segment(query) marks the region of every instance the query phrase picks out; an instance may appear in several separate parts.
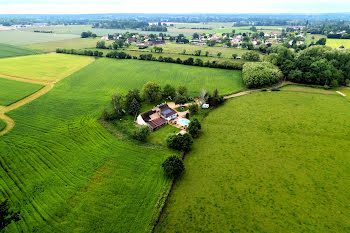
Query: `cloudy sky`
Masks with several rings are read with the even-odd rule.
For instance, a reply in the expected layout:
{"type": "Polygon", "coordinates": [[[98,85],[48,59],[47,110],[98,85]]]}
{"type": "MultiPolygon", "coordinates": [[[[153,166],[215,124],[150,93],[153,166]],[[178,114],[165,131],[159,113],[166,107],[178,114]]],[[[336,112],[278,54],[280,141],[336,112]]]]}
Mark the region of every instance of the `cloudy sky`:
{"type": "Polygon", "coordinates": [[[119,0],[0,0],[0,14],[55,14],[96,13],[325,13],[350,12],[350,0],[258,0],[223,0],[219,1],[207,0],[119,0]]]}

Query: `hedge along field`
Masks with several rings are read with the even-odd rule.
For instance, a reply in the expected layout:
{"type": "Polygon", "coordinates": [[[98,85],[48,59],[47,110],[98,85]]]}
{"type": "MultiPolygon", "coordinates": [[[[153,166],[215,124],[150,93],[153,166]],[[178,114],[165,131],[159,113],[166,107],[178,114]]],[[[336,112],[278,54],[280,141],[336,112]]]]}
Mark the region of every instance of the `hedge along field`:
{"type": "Polygon", "coordinates": [[[19,56],[30,55],[40,53],[34,50],[20,47],[7,44],[0,44],[0,58],[12,57],[19,56]]]}
{"type": "Polygon", "coordinates": [[[43,87],[42,85],[23,82],[16,81],[2,78],[0,74],[0,105],[6,106],[18,101],[28,96],[37,91],[43,87]]]}
{"type": "Polygon", "coordinates": [[[327,39],[326,43],[326,47],[327,46],[334,48],[338,48],[343,45],[345,48],[346,49],[350,49],[350,39],[327,39]]]}
{"type": "Polygon", "coordinates": [[[194,142],[193,149],[186,157],[185,163],[186,171],[182,178],[177,182],[169,200],[164,216],[155,232],[330,232],[348,232],[350,228],[350,184],[349,173],[350,159],[349,155],[350,139],[350,102],[339,95],[330,95],[288,92],[279,92],[262,92],[232,99],[206,117],[202,123],[202,135],[194,142]]]}
{"type": "Polygon", "coordinates": [[[0,162],[2,169],[0,169],[0,198],[9,198],[13,207],[21,210],[21,220],[8,226],[5,232],[144,232],[151,229],[153,221],[157,218],[160,205],[159,196],[167,193],[170,187],[170,181],[164,175],[161,165],[165,158],[171,155],[167,150],[153,150],[124,142],[120,141],[107,132],[97,121],[103,106],[109,106],[110,98],[108,93],[112,93],[119,88],[120,83],[113,80],[118,78],[117,74],[113,76],[103,75],[104,70],[100,69],[101,75],[87,75],[95,65],[91,64],[57,83],[51,91],[26,105],[9,112],[9,116],[15,120],[16,126],[9,132],[0,138],[0,162]]]}
{"type": "Polygon", "coordinates": [[[15,45],[25,45],[44,42],[62,40],[76,38],[81,37],[78,35],[66,34],[44,33],[38,33],[25,31],[15,30],[10,30],[8,31],[0,31],[0,43],[15,45]]]}
{"type": "Polygon", "coordinates": [[[103,77],[105,76],[109,78],[108,81],[117,88],[113,89],[108,88],[105,93],[107,94],[107,98],[116,93],[126,94],[129,89],[137,88],[141,89],[146,82],[150,81],[155,82],[163,87],[167,84],[171,84],[176,88],[181,85],[185,85],[188,89],[188,95],[198,96],[201,89],[205,89],[210,92],[213,92],[217,87],[220,94],[229,94],[241,90],[243,87],[241,75],[241,71],[207,68],[149,61],[129,60],[120,60],[104,58],[101,58],[83,70],[84,76],[95,77],[94,79],[89,79],[84,85],[93,86],[98,89],[101,88],[106,88],[103,77]]]}
{"type": "Polygon", "coordinates": [[[63,78],[71,74],[92,62],[95,60],[93,57],[82,56],[78,56],[63,54],[55,54],[51,54],[31,55],[32,56],[18,57],[12,58],[0,59],[0,74],[17,77],[30,79],[34,80],[45,81],[58,81],[63,78]]]}

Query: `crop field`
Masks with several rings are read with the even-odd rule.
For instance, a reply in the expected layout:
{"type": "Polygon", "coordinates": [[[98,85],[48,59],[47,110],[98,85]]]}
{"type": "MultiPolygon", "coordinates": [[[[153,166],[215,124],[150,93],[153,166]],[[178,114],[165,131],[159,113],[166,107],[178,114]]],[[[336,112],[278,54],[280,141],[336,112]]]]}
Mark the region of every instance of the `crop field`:
{"type": "Polygon", "coordinates": [[[5,232],[139,232],[150,231],[159,213],[162,201],[161,197],[166,195],[170,187],[170,181],[164,176],[161,164],[170,154],[168,150],[153,150],[120,141],[107,132],[97,121],[103,106],[108,106],[110,97],[108,93],[112,93],[120,88],[120,82],[113,81],[119,77],[117,72],[114,76],[108,75],[102,75],[104,66],[100,66],[101,75],[87,75],[92,69],[97,67],[93,63],[57,83],[51,91],[35,100],[7,114],[16,121],[15,127],[1,138],[0,142],[1,166],[0,172],[1,198],[6,197],[11,201],[13,208],[21,210],[21,220],[8,226],[5,232]]]}
{"type": "MultiPolygon", "coordinates": [[[[151,34],[149,33],[159,34],[159,32],[153,31],[144,31],[132,29],[112,29],[98,28],[94,28],[93,29],[91,25],[68,25],[66,26],[62,25],[56,25],[58,26],[37,27],[20,29],[24,31],[44,30],[53,31],[54,33],[61,34],[66,34],[79,35],[84,31],[90,31],[97,34],[98,36],[102,36],[115,33],[123,33],[128,32],[132,33],[151,34]]],[[[170,32],[166,32],[166,34],[173,35],[177,35],[180,33],[176,33],[169,31],[170,32]]]]}
{"type": "Polygon", "coordinates": [[[328,46],[334,48],[338,48],[343,45],[346,49],[350,49],[350,39],[327,39],[326,46],[328,46]]]}
{"type": "Polygon", "coordinates": [[[9,105],[20,100],[37,91],[43,87],[42,85],[16,81],[2,78],[0,77],[0,105],[5,106],[9,105]]]}
{"type": "Polygon", "coordinates": [[[350,228],[350,186],[349,173],[350,159],[349,155],[350,139],[350,102],[339,95],[326,95],[280,91],[278,92],[264,92],[248,95],[230,100],[223,106],[213,111],[202,123],[203,132],[199,139],[195,140],[193,150],[187,154],[185,162],[186,172],[175,185],[163,217],[155,232],[218,232],[252,232],[348,232],[350,228]]]}
{"type": "MultiPolygon", "coordinates": [[[[305,39],[305,44],[307,44],[307,45],[313,42],[314,43],[316,43],[319,39],[324,38],[326,38],[326,36],[319,34],[307,34],[306,38],[305,39]]],[[[328,39],[327,40],[328,42],[328,39]]]]}
{"type": "Polygon", "coordinates": [[[4,121],[0,119],[0,131],[2,131],[6,126],[6,125],[4,121]]]}
{"type": "Polygon", "coordinates": [[[51,41],[56,41],[75,38],[80,37],[77,35],[69,34],[65,34],[43,33],[37,33],[25,31],[13,30],[9,30],[11,31],[0,31],[0,43],[15,45],[19,45],[21,46],[30,44],[46,42],[51,41]]]}
{"type": "Polygon", "coordinates": [[[120,60],[104,58],[101,58],[83,70],[83,76],[95,77],[88,80],[84,85],[93,86],[97,89],[104,88],[104,85],[102,77],[109,77],[109,82],[116,88],[106,90],[106,98],[109,98],[112,94],[119,93],[126,94],[128,90],[136,88],[141,89],[146,82],[151,81],[155,82],[164,87],[167,83],[177,87],[184,84],[187,87],[189,95],[198,96],[201,89],[205,89],[211,93],[217,88],[220,94],[227,94],[238,91],[243,88],[243,85],[240,71],[198,67],[148,61],[130,60],[120,60]]]}
{"type": "Polygon", "coordinates": [[[34,50],[20,47],[7,44],[0,44],[0,58],[12,57],[19,56],[30,55],[40,53],[34,50]]]}
{"type": "MultiPolygon", "coordinates": [[[[56,48],[74,49],[95,48],[96,44],[99,40],[99,38],[94,39],[90,38],[73,38],[75,39],[71,39],[56,41],[45,42],[41,43],[33,44],[26,46],[26,47],[30,49],[39,50],[45,52],[51,52],[56,50],[56,48]]],[[[113,42],[109,41],[105,44],[108,45],[113,42]]]]}
{"type": "Polygon", "coordinates": [[[35,55],[2,59],[0,59],[0,73],[5,75],[42,81],[57,81],[73,73],[83,67],[96,60],[92,57],[82,56],[69,55],[65,54],[42,54],[40,55],[35,55]]]}

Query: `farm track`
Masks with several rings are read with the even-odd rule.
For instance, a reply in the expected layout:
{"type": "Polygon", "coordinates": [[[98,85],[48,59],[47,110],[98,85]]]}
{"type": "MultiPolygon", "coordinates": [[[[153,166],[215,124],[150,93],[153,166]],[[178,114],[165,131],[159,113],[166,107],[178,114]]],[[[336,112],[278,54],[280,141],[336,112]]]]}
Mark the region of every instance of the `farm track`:
{"type": "Polygon", "coordinates": [[[40,84],[45,86],[36,92],[18,101],[8,106],[0,106],[0,119],[4,121],[6,123],[6,127],[1,131],[0,132],[0,136],[1,136],[5,134],[11,130],[15,125],[15,121],[13,119],[6,115],[6,112],[8,112],[15,109],[20,107],[36,99],[45,94],[53,88],[55,82],[45,82],[34,80],[26,79],[0,74],[0,77],[3,78],[22,82],[26,82],[36,84],[40,84]]]}

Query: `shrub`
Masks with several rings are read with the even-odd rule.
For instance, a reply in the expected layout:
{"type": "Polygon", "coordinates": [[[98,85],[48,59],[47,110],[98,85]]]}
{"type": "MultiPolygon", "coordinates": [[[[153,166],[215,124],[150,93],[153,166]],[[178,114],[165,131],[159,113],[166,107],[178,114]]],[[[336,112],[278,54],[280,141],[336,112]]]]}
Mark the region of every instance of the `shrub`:
{"type": "Polygon", "coordinates": [[[175,100],[175,104],[180,105],[184,104],[188,101],[187,100],[186,96],[182,95],[178,93],[175,97],[174,102],[175,100]]]}
{"type": "Polygon", "coordinates": [[[137,140],[140,141],[145,141],[148,136],[149,136],[151,132],[149,127],[145,125],[140,127],[139,127],[135,129],[134,130],[132,134],[132,137],[137,140]]]}
{"type": "Polygon", "coordinates": [[[260,56],[258,52],[252,51],[247,51],[249,52],[245,52],[242,56],[243,59],[249,61],[258,61],[260,60],[260,56]]]}
{"type": "Polygon", "coordinates": [[[168,157],[162,165],[162,166],[167,177],[176,179],[177,178],[179,177],[184,170],[184,165],[182,160],[176,156],[175,155],[173,156],[168,157]]]}
{"type": "Polygon", "coordinates": [[[198,119],[196,118],[194,118],[190,123],[187,129],[188,129],[189,134],[193,137],[197,137],[199,136],[199,132],[201,128],[201,125],[198,119]]]}
{"type": "Polygon", "coordinates": [[[245,85],[249,88],[255,88],[274,84],[278,82],[280,78],[281,74],[281,73],[278,68],[270,63],[266,62],[262,62],[260,63],[246,63],[243,67],[243,80],[245,85]]]}
{"type": "Polygon", "coordinates": [[[185,151],[189,151],[193,142],[193,140],[190,134],[187,133],[183,135],[180,134],[176,135],[169,135],[166,140],[167,144],[168,147],[176,150],[185,151]]]}
{"type": "Polygon", "coordinates": [[[192,104],[188,106],[190,113],[194,114],[198,113],[198,105],[196,104],[192,104]]]}

